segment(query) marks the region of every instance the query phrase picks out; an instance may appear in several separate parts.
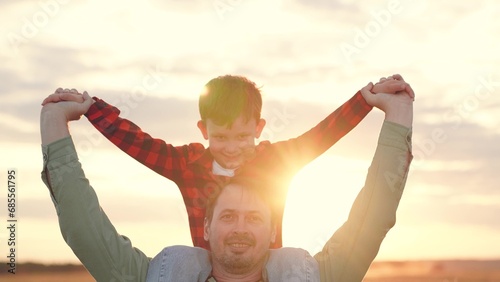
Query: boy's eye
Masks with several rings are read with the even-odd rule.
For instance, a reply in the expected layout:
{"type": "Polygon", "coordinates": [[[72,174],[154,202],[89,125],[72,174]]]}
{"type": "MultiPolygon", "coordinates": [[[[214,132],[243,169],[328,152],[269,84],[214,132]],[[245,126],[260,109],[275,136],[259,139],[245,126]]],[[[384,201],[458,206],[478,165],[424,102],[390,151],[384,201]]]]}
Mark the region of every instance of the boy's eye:
{"type": "Polygon", "coordinates": [[[242,139],[246,139],[251,135],[247,134],[242,134],[238,136],[240,137],[238,138],[242,139]]]}
{"type": "Polygon", "coordinates": [[[214,136],[215,139],[221,141],[225,140],[225,136],[214,136]]]}

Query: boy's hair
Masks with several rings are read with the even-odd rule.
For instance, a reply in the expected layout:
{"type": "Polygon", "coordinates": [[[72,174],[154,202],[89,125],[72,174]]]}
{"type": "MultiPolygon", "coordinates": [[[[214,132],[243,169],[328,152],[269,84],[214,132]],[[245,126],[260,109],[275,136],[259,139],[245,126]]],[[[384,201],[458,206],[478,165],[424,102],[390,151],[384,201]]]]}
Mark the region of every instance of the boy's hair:
{"type": "Polygon", "coordinates": [[[246,122],[250,121],[252,117],[258,122],[261,116],[262,100],[260,89],[256,87],[255,83],[242,76],[224,75],[210,80],[205,86],[205,92],[200,95],[199,102],[199,110],[202,122],[206,122],[210,118],[216,125],[226,125],[230,128],[234,122],[241,114],[246,122]]]}
{"type": "Polygon", "coordinates": [[[267,181],[262,181],[258,179],[250,177],[237,175],[231,178],[228,183],[224,185],[221,189],[215,189],[213,193],[208,197],[205,215],[205,217],[210,223],[212,220],[215,207],[217,204],[218,199],[224,189],[230,185],[237,185],[256,196],[265,203],[267,207],[269,207],[271,214],[271,225],[275,226],[277,218],[277,206],[272,193],[273,189],[274,190],[271,183],[267,181]]]}

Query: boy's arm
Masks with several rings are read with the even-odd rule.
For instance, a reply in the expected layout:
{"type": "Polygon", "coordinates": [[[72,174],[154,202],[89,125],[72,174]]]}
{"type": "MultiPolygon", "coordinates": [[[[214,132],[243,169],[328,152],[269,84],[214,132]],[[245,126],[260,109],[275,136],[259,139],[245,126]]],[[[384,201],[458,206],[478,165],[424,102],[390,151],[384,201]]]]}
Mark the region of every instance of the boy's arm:
{"type": "Polygon", "coordinates": [[[67,122],[80,118],[81,103],[64,102],[58,105],[52,104],[43,107],[41,115],[41,131],[44,168],[41,175],[44,182],[48,188],[58,216],[60,228],[64,239],[82,263],[97,281],[144,281],[146,276],[149,263],[149,258],[139,250],[133,247],[127,237],[119,235],[100,206],[96,195],[85,176],[78,159],[74,144],[69,134],[67,122]]]}
{"type": "MultiPolygon", "coordinates": [[[[198,157],[204,152],[204,145],[197,143],[192,143],[188,145],[178,146],[171,145],[160,139],[153,138],[132,122],[119,116],[120,110],[115,107],[96,97],[94,97],[91,104],[83,114],[88,118],[95,128],[120,149],[138,161],[159,174],[176,182],[176,177],[182,175],[180,172],[190,160],[198,157]]],[[[58,88],[55,92],[43,100],[42,105],[67,101],[78,102],[82,102],[84,97],[75,89],[66,89],[58,88]]]]}
{"type": "Polygon", "coordinates": [[[359,91],[355,95],[329,115],[316,126],[299,136],[288,140],[274,143],[272,147],[282,163],[297,170],[326,151],[355,127],[360,123],[373,107],[367,103],[359,91]]]}
{"type": "MultiPolygon", "coordinates": [[[[284,164],[293,169],[297,170],[301,168],[306,164],[325,152],[339,140],[356,127],[371,110],[375,106],[371,102],[366,100],[366,95],[360,90],[350,99],[323,120],[313,128],[296,138],[274,143],[273,147],[277,156],[284,164]]],[[[410,93],[408,94],[411,98],[413,92],[407,83],[401,79],[388,79],[374,85],[370,85],[365,87],[374,92],[395,93],[402,90],[409,89],[410,93]]]]}
{"type": "Polygon", "coordinates": [[[85,115],[95,128],[120,149],[144,165],[161,175],[175,181],[177,177],[182,174],[178,172],[183,169],[190,159],[193,159],[201,155],[204,150],[203,145],[198,143],[192,143],[188,145],[178,146],[171,145],[160,139],[154,138],[144,131],[134,123],[129,120],[120,117],[120,110],[113,106],[98,98],[94,97],[94,102],[85,115]]]}
{"type": "MultiPolygon", "coordinates": [[[[93,98],[91,104],[84,113],[93,126],[115,145],[123,151],[138,161],[161,175],[170,179],[176,182],[176,177],[182,175],[180,172],[190,160],[198,157],[204,152],[204,145],[197,143],[192,143],[188,145],[180,146],[173,146],[160,139],[153,138],[134,123],[126,119],[120,117],[120,110],[115,107],[96,97],[93,98]]],[[[55,93],[48,96],[42,103],[42,105],[66,101],[83,102],[82,95],[78,93],[76,89],[71,90],[67,89],[58,88],[55,93]]]]}

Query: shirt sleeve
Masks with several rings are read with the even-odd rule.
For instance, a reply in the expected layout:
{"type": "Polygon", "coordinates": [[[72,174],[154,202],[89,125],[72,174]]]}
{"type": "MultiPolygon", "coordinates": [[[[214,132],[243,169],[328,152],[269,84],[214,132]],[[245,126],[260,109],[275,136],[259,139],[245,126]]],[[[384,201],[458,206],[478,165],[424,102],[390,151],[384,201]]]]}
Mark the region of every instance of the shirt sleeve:
{"type": "Polygon", "coordinates": [[[366,178],[365,184],[355,200],[349,214],[347,221],[339,228],[315,257],[319,264],[321,281],[362,281],[370,265],[377,254],[382,241],[389,230],[394,226],[396,219],[396,211],[399,204],[406,181],[410,163],[412,159],[411,148],[411,130],[401,125],[385,121],[379,137],[377,148],[366,178]]]}
{"type": "Polygon", "coordinates": [[[95,102],[89,109],[85,115],[96,129],[115,145],[130,156],[149,168],[161,175],[172,180],[176,181],[176,176],[181,175],[180,171],[182,171],[190,160],[198,158],[204,152],[204,145],[197,143],[192,143],[188,145],[176,146],[171,145],[160,139],[154,138],[134,123],[129,120],[120,117],[120,110],[115,107],[96,97],[94,97],[95,102]]]}
{"type": "Polygon", "coordinates": [[[373,107],[367,104],[359,90],[354,96],[333,112],[313,128],[296,138],[274,143],[272,146],[276,157],[282,160],[283,164],[295,171],[299,169],[316,158],[327,150],[359,124],[370,111],[373,107]]]}
{"type": "Polygon", "coordinates": [[[44,162],[44,167],[42,173],[42,180],[48,188],[57,213],[61,232],[64,239],[85,267],[97,281],[144,281],[147,274],[149,259],[143,252],[133,246],[128,238],[118,234],[114,227],[100,206],[97,196],[85,176],[75,150],[71,137],[67,137],[42,147],[44,162]]]}

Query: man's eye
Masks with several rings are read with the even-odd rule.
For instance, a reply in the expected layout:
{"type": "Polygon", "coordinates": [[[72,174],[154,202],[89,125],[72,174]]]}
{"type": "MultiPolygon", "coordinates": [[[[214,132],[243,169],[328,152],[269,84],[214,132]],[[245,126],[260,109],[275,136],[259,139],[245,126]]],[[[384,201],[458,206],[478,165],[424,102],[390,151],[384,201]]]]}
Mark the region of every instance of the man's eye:
{"type": "Polygon", "coordinates": [[[259,222],[261,221],[261,217],[256,215],[254,216],[249,216],[249,220],[252,222],[259,222]]]}
{"type": "Polygon", "coordinates": [[[225,136],[214,136],[215,139],[221,141],[225,140],[225,136]]]}
{"type": "Polygon", "coordinates": [[[221,219],[225,220],[229,220],[233,219],[234,216],[231,214],[225,214],[227,215],[223,215],[222,214],[221,219]]]}

